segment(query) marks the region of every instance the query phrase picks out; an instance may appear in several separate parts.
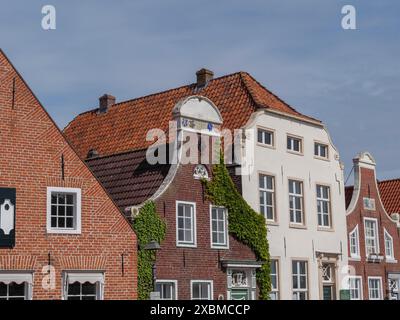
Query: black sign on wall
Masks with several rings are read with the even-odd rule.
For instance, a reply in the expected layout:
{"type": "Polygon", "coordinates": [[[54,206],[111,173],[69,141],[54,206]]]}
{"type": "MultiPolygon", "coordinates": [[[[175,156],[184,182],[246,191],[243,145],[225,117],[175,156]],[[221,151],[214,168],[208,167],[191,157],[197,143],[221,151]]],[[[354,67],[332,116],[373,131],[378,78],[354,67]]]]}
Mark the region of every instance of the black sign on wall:
{"type": "Polygon", "coordinates": [[[0,188],[0,247],[7,247],[7,248],[15,246],[15,224],[16,202],[16,189],[12,188],[0,188]]]}

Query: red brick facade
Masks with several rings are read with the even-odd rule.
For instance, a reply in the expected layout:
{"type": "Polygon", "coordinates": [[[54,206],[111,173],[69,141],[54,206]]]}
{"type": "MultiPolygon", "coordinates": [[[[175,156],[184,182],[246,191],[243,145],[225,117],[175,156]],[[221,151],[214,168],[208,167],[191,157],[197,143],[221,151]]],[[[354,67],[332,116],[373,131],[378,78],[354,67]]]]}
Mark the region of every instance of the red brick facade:
{"type": "Polygon", "coordinates": [[[354,269],[351,274],[362,277],[362,296],[364,300],[369,299],[369,289],[368,277],[381,277],[382,281],[382,299],[389,299],[392,295],[389,290],[388,277],[390,275],[397,279],[400,273],[400,245],[399,230],[397,224],[386,212],[381,202],[375,174],[375,162],[368,153],[364,153],[359,157],[354,160],[355,166],[355,186],[353,192],[352,200],[348,207],[347,220],[347,226],[349,234],[358,226],[359,241],[359,257],[353,258],[350,253],[350,241],[349,244],[349,263],[354,269]],[[382,258],[368,259],[366,254],[365,221],[368,218],[374,219],[377,224],[377,237],[379,244],[379,252],[376,253],[382,258]],[[389,233],[393,240],[393,247],[394,259],[386,258],[384,237],[385,231],[389,233]],[[372,204],[369,210],[364,204],[364,198],[368,198],[375,201],[375,209],[372,204]]]}
{"type": "Polygon", "coordinates": [[[0,50],[0,188],[16,188],[16,201],[15,248],[0,248],[0,272],[9,271],[33,271],[32,299],[60,299],[62,295],[62,274],[66,271],[104,271],[104,299],[137,299],[137,277],[136,237],[130,225],[83,162],[78,157],[39,102],[2,52],[0,50]],[[81,189],[81,234],[49,234],[46,229],[47,187],[69,187],[81,189]],[[42,274],[42,268],[49,264],[49,259],[51,265],[55,267],[55,288],[47,290],[42,287],[42,282],[47,273],[42,274]],[[64,177],[62,173],[62,156],[64,160],[64,177]]]}
{"type": "MultiPolygon", "coordinates": [[[[194,179],[193,174],[195,165],[181,165],[169,187],[156,201],[157,211],[166,222],[167,226],[166,240],[161,244],[162,248],[157,255],[157,279],[177,280],[178,290],[178,299],[191,299],[190,280],[213,280],[213,299],[227,299],[228,282],[226,268],[222,266],[222,261],[226,260],[247,261],[256,261],[255,255],[250,248],[229,236],[229,249],[211,249],[210,220],[210,203],[206,198],[204,187],[201,181],[194,179]],[[177,247],[176,240],[176,201],[196,202],[197,247],[193,248],[185,248],[177,247]]],[[[208,165],[208,172],[211,177],[211,169],[208,165]]]]}

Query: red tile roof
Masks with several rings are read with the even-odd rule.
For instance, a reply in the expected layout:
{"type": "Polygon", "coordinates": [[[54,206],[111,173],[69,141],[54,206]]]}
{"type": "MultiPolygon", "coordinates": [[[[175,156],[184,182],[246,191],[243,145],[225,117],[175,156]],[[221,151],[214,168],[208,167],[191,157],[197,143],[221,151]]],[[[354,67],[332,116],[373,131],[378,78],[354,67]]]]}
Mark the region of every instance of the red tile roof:
{"type": "MultiPolygon", "coordinates": [[[[400,213],[400,178],[395,179],[382,181],[378,181],[378,185],[381,199],[386,211],[390,214],[395,213],[400,213]]],[[[348,207],[351,201],[353,190],[353,186],[349,186],[345,188],[346,208],[348,207]]]]}
{"type": "Polygon", "coordinates": [[[264,108],[276,111],[308,121],[320,123],[320,121],[301,114],[265,88],[246,72],[239,72],[211,80],[206,87],[200,90],[193,84],[188,85],[139,98],[118,103],[111,106],[106,113],[99,114],[97,109],[80,114],[64,129],[64,133],[81,157],[86,158],[88,151],[93,148],[101,155],[108,155],[126,151],[145,148],[153,142],[146,142],[146,133],[153,128],[160,128],[166,132],[168,128],[168,123],[172,118],[172,110],[176,103],[186,97],[193,95],[202,95],[213,101],[220,111],[224,121],[223,126],[232,130],[240,128],[246,124],[251,114],[259,108],[264,108]]]}

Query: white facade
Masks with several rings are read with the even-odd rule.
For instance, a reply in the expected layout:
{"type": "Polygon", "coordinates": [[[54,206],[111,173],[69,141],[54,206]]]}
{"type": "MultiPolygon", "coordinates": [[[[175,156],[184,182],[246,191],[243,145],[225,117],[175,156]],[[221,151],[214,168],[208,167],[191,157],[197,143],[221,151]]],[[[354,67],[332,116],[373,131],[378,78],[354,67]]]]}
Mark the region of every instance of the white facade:
{"type": "MultiPolygon", "coordinates": [[[[342,279],[346,276],[347,256],[347,239],[343,172],[338,153],[323,125],[290,117],[271,111],[262,110],[255,113],[246,125],[246,129],[254,129],[254,159],[246,162],[252,169],[249,174],[242,176],[242,190],[244,198],[257,212],[261,212],[260,205],[259,174],[263,174],[274,178],[273,195],[274,199],[275,221],[268,221],[268,236],[271,259],[278,260],[278,280],[277,295],[279,299],[293,299],[294,295],[311,299],[323,299],[324,295],[328,298],[330,287],[332,299],[339,299],[342,279]],[[290,222],[289,195],[289,179],[301,182],[302,186],[302,206],[304,210],[304,224],[295,224],[290,222]],[[327,227],[318,226],[317,212],[317,185],[326,186],[325,190],[329,190],[329,210],[331,226],[327,227]],[[293,261],[307,261],[307,271],[306,287],[304,290],[304,274],[297,273],[298,279],[302,276],[303,293],[295,293],[293,287],[294,281],[292,275],[293,261]],[[272,146],[261,145],[257,140],[257,133],[258,127],[274,134],[272,146]],[[300,154],[287,150],[287,135],[302,139],[302,146],[300,154]],[[314,146],[316,142],[328,147],[327,160],[314,156],[314,146]],[[326,271],[324,282],[322,278],[326,271]],[[331,266],[333,272],[329,274],[331,266]]],[[[250,146],[247,151],[252,151],[250,146]]]]}

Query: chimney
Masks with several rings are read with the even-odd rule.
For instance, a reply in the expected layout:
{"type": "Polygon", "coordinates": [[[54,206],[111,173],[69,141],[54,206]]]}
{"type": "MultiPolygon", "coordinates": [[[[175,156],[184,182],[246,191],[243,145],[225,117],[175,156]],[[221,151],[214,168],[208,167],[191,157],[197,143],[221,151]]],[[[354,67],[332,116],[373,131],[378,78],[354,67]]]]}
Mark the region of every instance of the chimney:
{"type": "Polygon", "coordinates": [[[196,72],[197,80],[197,87],[201,87],[199,88],[205,87],[208,83],[209,81],[213,79],[214,73],[210,70],[203,68],[196,72]]]}
{"type": "Polygon", "coordinates": [[[107,112],[108,108],[116,102],[116,98],[114,96],[107,94],[105,94],[99,98],[99,113],[103,113],[107,112]]]}

